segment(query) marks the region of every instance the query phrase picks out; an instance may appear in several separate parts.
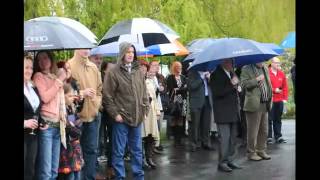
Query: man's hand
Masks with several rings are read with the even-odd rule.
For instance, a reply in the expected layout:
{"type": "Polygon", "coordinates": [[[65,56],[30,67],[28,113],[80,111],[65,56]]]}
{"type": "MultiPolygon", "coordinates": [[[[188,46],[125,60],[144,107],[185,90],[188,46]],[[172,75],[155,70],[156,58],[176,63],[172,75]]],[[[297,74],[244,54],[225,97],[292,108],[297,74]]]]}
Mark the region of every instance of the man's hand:
{"type": "Polygon", "coordinates": [[[256,78],[257,81],[259,82],[263,80],[264,80],[264,75],[262,74],[257,77],[256,78]]]}
{"type": "Polygon", "coordinates": [[[281,89],[277,88],[275,90],[276,93],[281,93],[283,91],[281,89]]]}
{"type": "Polygon", "coordinates": [[[210,77],[210,72],[206,71],[204,74],[205,78],[207,78],[209,81],[210,77]]]}
{"type": "Polygon", "coordinates": [[[121,115],[119,114],[115,117],[115,121],[121,123],[123,122],[123,119],[121,115]]]}
{"type": "Polygon", "coordinates": [[[233,76],[232,80],[231,78],[231,83],[234,85],[236,85],[240,82],[237,76],[233,76]]]}
{"type": "Polygon", "coordinates": [[[83,90],[83,96],[85,97],[89,97],[93,98],[96,94],[96,91],[92,88],[87,88],[83,90]]]}
{"type": "Polygon", "coordinates": [[[241,86],[237,86],[237,91],[240,93],[242,90],[241,86]]]}

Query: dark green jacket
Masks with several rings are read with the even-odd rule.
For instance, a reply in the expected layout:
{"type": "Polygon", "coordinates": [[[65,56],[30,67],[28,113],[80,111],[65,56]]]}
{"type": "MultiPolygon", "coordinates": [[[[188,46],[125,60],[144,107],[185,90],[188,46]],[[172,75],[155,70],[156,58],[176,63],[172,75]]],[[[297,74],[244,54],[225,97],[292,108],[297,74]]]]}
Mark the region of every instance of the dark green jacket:
{"type": "MultiPolygon", "coordinates": [[[[261,98],[261,93],[259,88],[258,86],[258,82],[256,79],[255,73],[254,73],[253,69],[255,65],[251,64],[252,65],[247,65],[243,67],[241,74],[241,82],[242,86],[246,91],[244,103],[244,108],[243,106],[244,111],[254,112],[259,110],[261,98]]],[[[271,95],[270,99],[267,103],[267,109],[269,112],[271,108],[272,92],[271,84],[269,76],[268,70],[264,65],[263,68],[264,74],[267,80],[267,84],[268,90],[271,95]]]]}
{"type": "MultiPolygon", "coordinates": [[[[149,103],[148,96],[146,90],[145,78],[144,74],[140,71],[138,62],[136,60],[132,62],[131,74],[128,72],[123,63],[119,60],[118,64],[107,73],[103,89],[103,103],[106,110],[113,119],[119,114],[121,115],[124,120],[124,122],[130,126],[137,127],[145,118],[149,110],[149,103]]],[[[125,47],[120,47],[120,59],[124,56],[125,49],[131,44],[125,44],[125,47]]]]}

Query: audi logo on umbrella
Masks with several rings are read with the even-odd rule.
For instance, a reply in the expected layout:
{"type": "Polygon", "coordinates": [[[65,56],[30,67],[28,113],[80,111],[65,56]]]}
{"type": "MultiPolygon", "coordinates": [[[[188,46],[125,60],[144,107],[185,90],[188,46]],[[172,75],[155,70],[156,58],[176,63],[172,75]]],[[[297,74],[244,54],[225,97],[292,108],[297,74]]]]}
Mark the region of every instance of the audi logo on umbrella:
{"type": "Polygon", "coordinates": [[[43,42],[48,41],[48,37],[46,36],[27,36],[26,39],[27,42],[43,42]]]}

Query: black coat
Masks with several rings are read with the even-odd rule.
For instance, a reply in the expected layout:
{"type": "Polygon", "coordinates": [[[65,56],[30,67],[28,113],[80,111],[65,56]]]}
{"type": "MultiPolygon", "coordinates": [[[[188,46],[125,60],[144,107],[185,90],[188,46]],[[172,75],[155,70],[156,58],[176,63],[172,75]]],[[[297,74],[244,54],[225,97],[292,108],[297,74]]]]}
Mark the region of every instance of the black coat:
{"type": "MultiPolygon", "coordinates": [[[[166,81],[167,85],[167,92],[169,92],[169,97],[171,97],[174,92],[174,88],[178,88],[176,78],[175,80],[174,74],[173,76],[172,74],[168,76],[166,81]]],[[[182,86],[176,91],[176,95],[179,94],[181,94],[184,100],[185,98],[186,100],[187,94],[187,87],[185,86],[187,82],[186,81],[186,77],[182,75],[180,75],[181,80],[182,82],[182,86]]],[[[173,98],[172,99],[173,101],[173,98]]]]}
{"type": "Polygon", "coordinates": [[[230,123],[239,121],[239,101],[237,91],[233,86],[230,81],[230,79],[224,71],[221,66],[218,66],[216,70],[211,74],[209,83],[212,91],[213,106],[214,114],[214,118],[216,123],[230,123]]]}
{"type": "MultiPolygon", "coordinates": [[[[34,87],[33,88],[35,92],[38,96],[40,103],[38,107],[34,113],[34,111],[26,96],[24,94],[24,120],[31,119],[32,119],[34,115],[37,115],[38,117],[38,121],[39,125],[41,121],[40,115],[40,112],[42,103],[37,89],[38,88],[34,87]]],[[[24,129],[24,133],[27,134],[31,132],[31,129],[27,128],[28,129],[24,129]]],[[[37,130],[34,130],[34,133],[37,133],[37,130]]]]}
{"type": "MultiPolygon", "coordinates": [[[[202,108],[205,103],[205,85],[200,75],[197,71],[190,70],[189,72],[188,70],[187,86],[189,94],[190,108],[191,109],[193,109],[202,108]]],[[[211,94],[209,85],[209,81],[208,84],[208,95],[210,98],[210,104],[212,107],[211,94]]]]}

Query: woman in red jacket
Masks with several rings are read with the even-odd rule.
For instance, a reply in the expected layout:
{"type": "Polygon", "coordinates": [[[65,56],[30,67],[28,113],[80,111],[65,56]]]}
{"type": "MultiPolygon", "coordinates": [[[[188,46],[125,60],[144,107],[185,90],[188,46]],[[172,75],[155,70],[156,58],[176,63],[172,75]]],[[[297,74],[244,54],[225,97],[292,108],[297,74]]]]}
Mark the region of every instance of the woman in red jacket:
{"type": "Polygon", "coordinates": [[[273,96],[273,102],[271,111],[269,115],[269,127],[268,138],[267,143],[270,144],[272,143],[272,129],[273,127],[274,137],[277,143],[287,143],[285,142],[287,141],[282,138],[281,127],[282,125],[281,120],[282,112],[283,114],[284,103],[286,103],[288,99],[288,87],[285,73],[279,69],[281,68],[280,64],[281,64],[279,59],[275,57],[272,60],[272,61],[271,67],[269,69],[269,73],[272,86],[273,96]]]}

